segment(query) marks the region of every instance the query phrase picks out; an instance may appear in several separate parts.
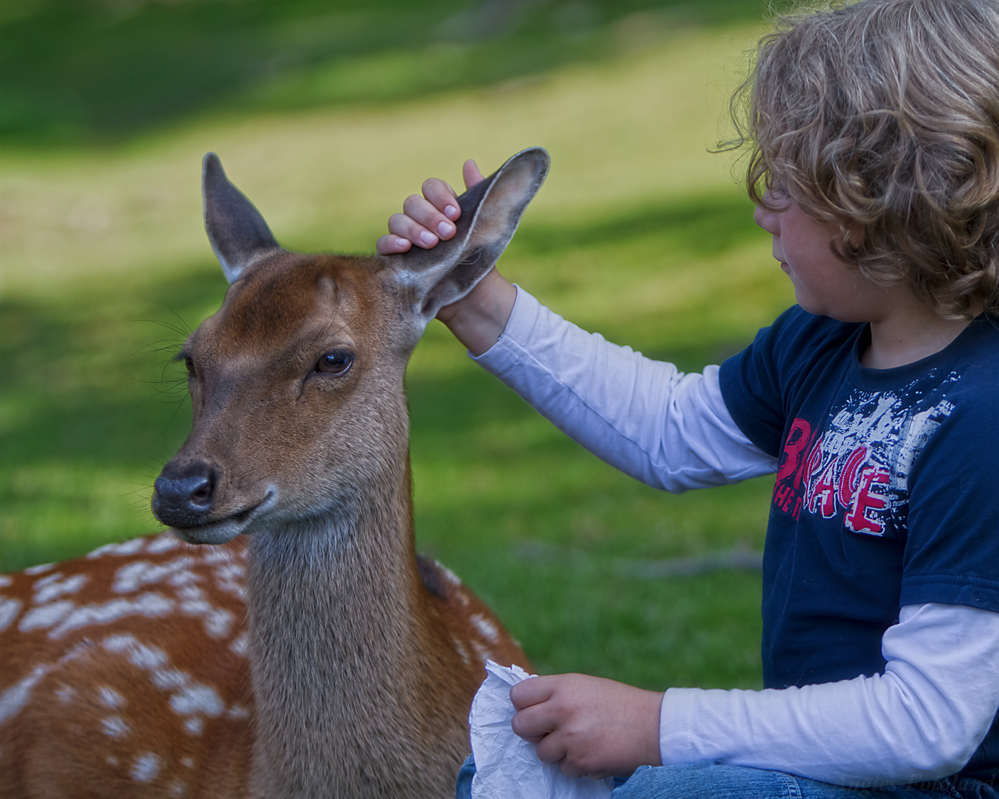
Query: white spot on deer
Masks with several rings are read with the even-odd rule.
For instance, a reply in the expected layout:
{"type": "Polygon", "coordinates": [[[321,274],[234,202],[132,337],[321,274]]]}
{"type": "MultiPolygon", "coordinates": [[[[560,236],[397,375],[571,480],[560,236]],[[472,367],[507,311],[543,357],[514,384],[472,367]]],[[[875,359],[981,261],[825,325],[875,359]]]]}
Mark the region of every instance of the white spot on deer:
{"type": "Polygon", "coordinates": [[[188,768],[193,768],[195,764],[193,759],[189,757],[185,757],[180,760],[182,765],[188,768]]]}
{"type": "Polygon", "coordinates": [[[224,711],[225,705],[218,693],[211,687],[199,684],[193,684],[186,687],[171,698],[170,703],[171,708],[179,715],[186,715],[203,714],[210,717],[217,717],[224,711]]]}
{"type": "Polygon", "coordinates": [[[249,639],[248,635],[245,631],[232,641],[229,647],[234,654],[244,657],[247,655],[249,648],[249,639]]]}
{"type": "Polygon", "coordinates": [[[18,629],[23,633],[49,628],[59,623],[78,607],[72,600],[65,600],[33,608],[26,613],[20,623],[18,629]]]}
{"type": "Polygon", "coordinates": [[[194,559],[189,557],[181,557],[173,561],[163,564],[156,564],[146,561],[138,561],[126,564],[116,572],[112,590],[116,593],[131,593],[145,586],[158,583],[176,574],[187,573],[194,564],[194,559]]]}
{"type": "Polygon", "coordinates": [[[69,704],[75,699],[75,689],[70,686],[63,685],[58,688],[54,692],[57,699],[64,704],[69,704]]]}
{"type": "Polygon", "coordinates": [[[467,650],[464,646],[461,641],[454,637],[452,637],[452,643],[455,650],[459,655],[464,663],[468,666],[470,663],[470,658],[467,650]]]}
{"type": "Polygon", "coordinates": [[[102,730],[106,736],[118,739],[125,737],[130,733],[130,729],[123,719],[118,716],[111,716],[104,718],[101,722],[102,730]]]}
{"type": "Polygon", "coordinates": [[[167,579],[167,582],[174,587],[182,587],[197,582],[201,582],[203,578],[195,573],[190,571],[181,571],[170,575],[167,579]]]}
{"type": "Polygon", "coordinates": [[[46,564],[41,564],[24,569],[24,574],[32,576],[40,574],[55,568],[55,563],[44,563],[46,564]]]}
{"type": "Polygon", "coordinates": [[[94,559],[109,555],[118,556],[124,556],[136,554],[142,551],[145,545],[145,540],[140,538],[105,545],[87,554],[85,558],[94,559]]]}
{"type": "Polygon", "coordinates": [[[221,547],[208,547],[203,554],[203,561],[207,564],[216,564],[229,562],[231,554],[221,547]]]}
{"type": "Polygon", "coordinates": [[[106,759],[106,763],[110,765],[115,767],[119,765],[119,761],[117,757],[113,756],[107,756],[106,759]]]}
{"type": "Polygon", "coordinates": [[[217,692],[209,686],[193,682],[188,674],[170,666],[169,658],[162,650],[142,644],[131,635],[117,635],[106,638],[103,645],[110,651],[126,656],[131,663],[150,673],[151,682],[161,690],[172,693],[169,703],[174,712],[181,716],[185,716],[184,723],[186,729],[193,734],[200,735],[203,728],[202,716],[219,717],[225,709],[225,704],[217,692]]]}
{"type": "Polygon", "coordinates": [[[73,630],[97,624],[107,624],[128,616],[143,616],[151,618],[163,617],[173,612],[174,602],[157,593],[146,593],[134,599],[118,599],[102,604],[79,607],[68,616],[49,633],[49,638],[58,638],[73,630]]]}
{"type": "Polygon", "coordinates": [[[434,561],[448,582],[455,586],[461,586],[461,581],[454,572],[449,569],[438,562],[434,561]]]}
{"type": "Polygon", "coordinates": [[[472,640],[471,643],[473,651],[478,662],[484,665],[489,658],[489,653],[487,649],[482,646],[480,642],[476,640],[472,640]]]}
{"type": "Polygon", "coordinates": [[[495,623],[480,614],[474,614],[472,617],[472,622],[481,635],[490,643],[494,643],[499,640],[499,630],[495,623]]]}
{"type": "Polygon", "coordinates": [[[145,752],[137,756],[134,762],[130,774],[134,781],[141,782],[151,782],[159,774],[161,766],[161,761],[159,757],[153,753],[149,752],[145,752]]]}
{"type": "Polygon", "coordinates": [[[246,593],[245,584],[245,569],[241,564],[235,563],[226,563],[218,568],[215,573],[217,585],[220,589],[238,598],[244,598],[246,593]]]}
{"type": "Polygon", "coordinates": [[[31,674],[9,688],[0,695],[0,725],[19,713],[28,701],[35,685],[51,670],[52,666],[40,666],[35,668],[31,674]]]}
{"type": "Polygon", "coordinates": [[[164,667],[168,662],[168,658],[162,650],[142,644],[132,635],[122,634],[108,637],[104,641],[104,647],[109,651],[127,656],[130,662],[142,669],[149,670],[164,667]]]}
{"type": "Polygon", "coordinates": [[[202,618],[206,632],[210,637],[219,638],[225,637],[230,631],[234,615],[225,609],[215,607],[205,599],[203,593],[196,586],[185,586],[178,591],[178,597],[182,600],[179,609],[186,615],[202,618]]]}
{"type": "Polygon", "coordinates": [[[187,796],[187,789],[185,784],[179,781],[174,781],[171,785],[169,789],[171,796],[182,797],[187,796]]]}
{"type": "Polygon", "coordinates": [[[32,673],[0,694],[0,724],[4,723],[18,714],[28,702],[35,685],[53,671],[81,656],[92,645],[88,642],[80,642],[75,646],[55,664],[44,664],[35,667],[32,673]]]}
{"type": "Polygon", "coordinates": [[[64,579],[60,572],[38,580],[34,586],[34,602],[39,605],[47,603],[67,594],[77,593],[89,579],[86,574],[78,574],[64,579]]]}
{"type": "Polygon", "coordinates": [[[151,680],[155,686],[161,690],[170,691],[180,688],[188,684],[189,680],[188,675],[177,669],[157,669],[151,673],[151,680]]]}
{"type": "Polygon", "coordinates": [[[225,716],[230,719],[243,720],[250,718],[250,711],[243,705],[239,704],[235,704],[226,712],[225,716]]]}
{"type": "Polygon", "coordinates": [[[23,604],[18,599],[7,598],[0,596],[0,631],[2,631],[11,625],[19,614],[23,604]]]}
{"type": "Polygon", "coordinates": [[[8,587],[13,583],[13,579],[11,577],[4,575],[0,575],[0,588],[8,587]]]}
{"type": "Polygon", "coordinates": [[[98,697],[101,704],[108,709],[119,709],[125,706],[126,700],[124,696],[114,689],[108,686],[102,686],[98,691],[98,697]]]}
{"type": "Polygon", "coordinates": [[[173,534],[168,532],[164,532],[152,540],[147,547],[146,551],[151,554],[160,554],[180,547],[181,543],[179,539],[173,534]]]}
{"type": "Polygon", "coordinates": [[[245,576],[245,567],[238,563],[232,562],[228,562],[216,569],[216,576],[221,581],[231,581],[242,580],[245,576]]]}

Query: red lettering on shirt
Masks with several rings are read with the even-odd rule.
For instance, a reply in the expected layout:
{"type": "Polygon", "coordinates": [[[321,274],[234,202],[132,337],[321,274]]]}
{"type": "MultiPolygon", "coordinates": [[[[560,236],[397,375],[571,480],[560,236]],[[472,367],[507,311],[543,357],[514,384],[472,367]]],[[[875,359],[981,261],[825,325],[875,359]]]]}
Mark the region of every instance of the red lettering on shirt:
{"type": "Polygon", "coordinates": [[[805,454],[811,444],[811,425],[804,419],[796,418],[791,425],[784,447],[776,479],[778,483],[784,482],[789,476],[795,476],[792,485],[795,491],[801,487],[801,468],[803,464],[805,454]]]}
{"type": "Polygon", "coordinates": [[[779,512],[798,517],[802,510],[829,519],[843,513],[845,527],[853,532],[881,536],[886,529],[885,511],[889,509],[889,497],[879,488],[890,481],[889,472],[878,464],[868,444],[855,444],[848,450],[833,438],[829,444],[824,435],[816,437],[808,421],[798,418],[792,423],[783,450],[773,494],[773,505],[779,512]]]}
{"type": "Polygon", "coordinates": [[[858,486],[849,510],[845,518],[845,526],[853,532],[877,535],[882,535],[884,531],[884,525],[870,513],[883,510],[888,506],[888,499],[883,495],[874,491],[875,486],[888,483],[890,478],[888,471],[880,467],[870,467],[862,470],[858,486]]]}

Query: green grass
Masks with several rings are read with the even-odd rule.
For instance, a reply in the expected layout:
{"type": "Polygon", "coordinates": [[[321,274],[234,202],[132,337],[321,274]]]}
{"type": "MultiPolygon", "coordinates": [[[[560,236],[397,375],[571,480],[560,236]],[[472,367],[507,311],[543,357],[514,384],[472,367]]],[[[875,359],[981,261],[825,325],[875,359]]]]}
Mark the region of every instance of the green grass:
{"type": "Polygon", "coordinates": [[[475,88],[535,75],[565,64],[609,59],[621,48],[654,40],[664,33],[722,21],[756,21],[763,3],[758,0],[565,0],[279,0],[180,0],[176,2],[143,2],[139,0],[6,0],[0,12],[0,140],[67,145],[81,140],[111,145],[173,121],[222,108],[254,112],[301,110],[321,106],[386,105],[418,97],[475,88]]]}
{"type": "MultiPolygon", "coordinates": [[[[199,161],[207,149],[219,152],[232,179],[258,204],[281,242],[292,249],[371,250],[390,213],[432,173],[457,183],[461,160],[472,155],[488,170],[524,146],[543,145],[552,153],[553,170],[501,264],[501,270],[568,318],[646,353],[694,370],[732,354],[793,299],[738,186],[732,158],[707,152],[726,135],[726,100],[758,30],[754,4],[708,2],[696,7],[634,2],[538,3],[498,37],[454,39],[469,3],[269,3],[238,0],[116,6],[131,13],[108,16],[103,6],[22,0],[0,14],[0,90],[8,100],[0,127],[0,572],[76,555],[102,544],[158,529],[148,507],[153,478],[185,437],[190,418],[177,365],[170,362],[186,334],[217,307],[226,286],[200,226],[199,161]],[[292,50],[299,60],[289,65],[278,57],[292,50]]],[[[635,484],[567,440],[505,388],[471,364],[442,327],[433,325],[415,354],[408,376],[419,547],[453,568],[502,615],[542,671],[584,671],[649,686],[759,686],[759,574],[730,570],[653,579],[636,576],[627,565],[762,546],[770,484],[765,481],[672,497],[635,484]]]]}

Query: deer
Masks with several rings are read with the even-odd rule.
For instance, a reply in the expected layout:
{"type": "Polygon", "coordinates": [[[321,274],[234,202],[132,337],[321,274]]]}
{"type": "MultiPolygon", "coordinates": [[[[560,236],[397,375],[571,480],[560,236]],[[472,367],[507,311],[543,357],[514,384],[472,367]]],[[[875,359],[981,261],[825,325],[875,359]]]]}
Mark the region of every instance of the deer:
{"type": "Polygon", "coordinates": [[[188,337],[178,358],[186,365],[192,412],[191,434],[155,480],[151,509],[166,531],[107,545],[76,559],[0,576],[0,797],[47,797],[330,797],[410,799],[453,796],[455,776],[469,748],[467,718],[487,660],[529,668],[524,652],[495,615],[450,570],[415,552],[408,412],[403,380],[410,354],[439,309],[465,296],[495,264],[548,173],[549,155],[537,148],[523,151],[461,197],[458,233],[433,249],[388,256],[301,254],[280,248],[260,213],[228,179],[216,154],[204,156],[202,179],[206,233],[229,284],[221,308],[188,337]]]}

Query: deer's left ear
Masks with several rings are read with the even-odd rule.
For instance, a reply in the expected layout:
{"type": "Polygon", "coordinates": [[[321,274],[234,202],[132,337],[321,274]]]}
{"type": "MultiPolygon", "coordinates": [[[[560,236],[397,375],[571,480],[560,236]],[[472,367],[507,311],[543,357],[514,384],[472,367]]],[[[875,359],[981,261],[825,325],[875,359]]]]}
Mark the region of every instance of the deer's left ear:
{"type": "Polygon", "coordinates": [[[458,198],[461,209],[455,236],[429,250],[414,248],[406,253],[389,257],[395,269],[397,281],[413,290],[415,310],[428,323],[441,307],[455,302],[468,294],[495,264],[513,236],[524,210],[543,184],[550,165],[549,154],[543,148],[532,148],[518,153],[501,166],[495,173],[474,186],[458,198]]]}
{"type": "Polygon", "coordinates": [[[207,153],[203,160],[203,195],[205,226],[209,240],[229,283],[235,282],[249,266],[261,257],[281,250],[264,220],[253,204],[228,180],[216,153],[207,153]]]}

